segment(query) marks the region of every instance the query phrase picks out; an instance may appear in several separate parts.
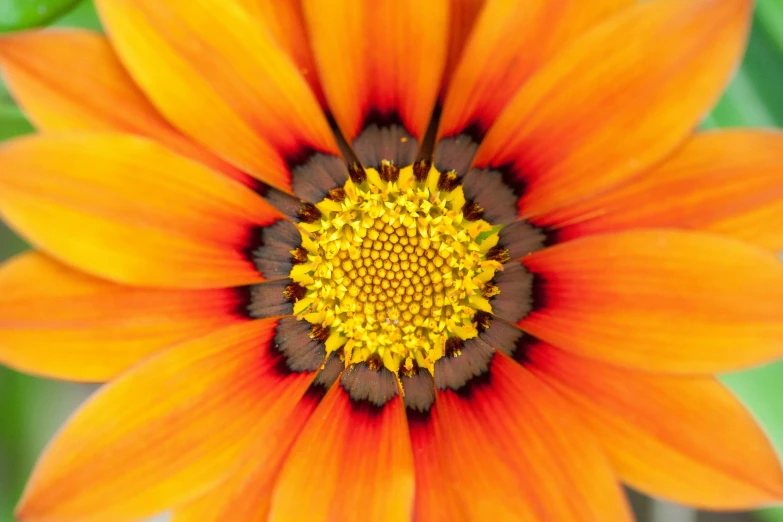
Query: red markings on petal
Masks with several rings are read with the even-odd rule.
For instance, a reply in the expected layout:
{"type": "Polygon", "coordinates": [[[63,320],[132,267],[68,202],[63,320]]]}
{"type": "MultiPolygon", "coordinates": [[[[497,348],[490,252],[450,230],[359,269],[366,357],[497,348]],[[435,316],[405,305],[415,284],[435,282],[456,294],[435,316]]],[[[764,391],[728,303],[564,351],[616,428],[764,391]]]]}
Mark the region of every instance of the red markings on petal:
{"type": "Polygon", "coordinates": [[[246,187],[144,138],[117,134],[46,134],[5,142],[0,149],[0,213],[12,227],[35,246],[63,262],[90,273],[119,283],[174,288],[217,288],[254,283],[262,280],[248,253],[256,228],[271,224],[282,216],[264,200],[246,187]]]}
{"type": "Polygon", "coordinates": [[[714,373],[766,362],[783,355],[783,266],[775,255],[748,244],[714,235],[672,230],[641,230],[586,237],[567,242],[527,256],[521,261],[535,274],[542,303],[518,324],[536,337],[574,354],[649,371],[714,373]]]}
{"type": "Polygon", "coordinates": [[[418,520],[552,520],[574,522],[631,521],[629,510],[606,460],[589,430],[577,419],[567,403],[535,376],[499,352],[492,361],[488,378],[474,380],[459,392],[441,391],[429,416],[413,415],[410,422],[417,476],[416,514],[418,520]]]}
{"type": "Polygon", "coordinates": [[[318,520],[407,522],[411,518],[414,490],[413,464],[403,401],[399,394],[379,408],[365,401],[354,402],[340,385],[336,384],[331,388],[314,413],[295,444],[279,478],[273,498],[270,521],[281,521],[311,519],[318,520]]]}
{"type": "Polygon", "coordinates": [[[622,479],[635,488],[657,497],[664,497],[680,503],[712,509],[749,509],[783,499],[783,475],[774,450],[750,414],[731,393],[713,377],[659,375],[612,366],[573,355],[548,345],[541,343],[528,348],[529,367],[569,399],[599,439],[614,468],[622,479]]]}
{"type": "Polygon", "coordinates": [[[74,415],[41,457],[29,482],[17,514],[21,520],[59,520],[92,519],[127,521],[142,519],[199,496],[240,466],[242,457],[267,435],[273,433],[292,411],[312,382],[314,374],[280,372],[281,361],[270,342],[274,331],[275,320],[245,322],[170,349],[105,386],[74,415]]]}
{"type": "Polygon", "coordinates": [[[120,285],[90,276],[61,264],[39,253],[26,253],[15,258],[0,267],[0,361],[19,370],[45,376],[76,381],[105,381],[124,371],[144,358],[175,344],[199,337],[233,323],[245,320],[241,310],[247,304],[236,289],[195,290],[149,289],[120,285]]]}

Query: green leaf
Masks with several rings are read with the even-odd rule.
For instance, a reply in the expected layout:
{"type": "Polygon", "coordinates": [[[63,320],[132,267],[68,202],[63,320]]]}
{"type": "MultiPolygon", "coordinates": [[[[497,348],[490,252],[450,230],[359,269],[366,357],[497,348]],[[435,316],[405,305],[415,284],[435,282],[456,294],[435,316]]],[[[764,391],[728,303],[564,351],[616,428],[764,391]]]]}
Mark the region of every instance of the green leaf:
{"type": "Polygon", "coordinates": [[[776,123],[767,106],[761,98],[757,85],[749,76],[746,65],[742,65],[732,83],[724,94],[720,102],[715,108],[707,121],[714,127],[765,127],[770,128],[775,127],[776,123]]]}
{"type": "Polygon", "coordinates": [[[78,4],[80,0],[1,0],[0,5],[0,32],[7,32],[24,29],[43,26],[58,18],[78,4]]]}
{"type": "Polygon", "coordinates": [[[16,107],[0,99],[0,141],[2,141],[16,136],[33,132],[34,128],[27,120],[21,111],[16,107]]]}
{"type": "Polygon", "coordinates": [[[69,11],[61,18],[56,21],[52,26],[59,27],[64,27],[88,29],[102,32],[102,26],[93,1],[87,0],[82,2],[73,9],[69,11]]]}
{"type": "MultiPolygon", "coordinates": [[[[783,47],[779,47],[769,36],[764,29],[766,21],[759,10],[756,15],[745,58],[733,81],[703,126],[708,128],[721,127],[761,127],[774,128],[783,126],[783,98],[780,93],[783,85],[783,47]]],[[[772,0],[772,3],[783,4],[783,0],[772,0]]],[[[783,31],[778,35],[783,41],[783,31]]]]}
{"type": "Polygon", "coordinates": [[[769,39],[776,45],[779,53],[783,56],[783,0],[757,0],[756,5],[756,11],[761,28],[769,39]]]}

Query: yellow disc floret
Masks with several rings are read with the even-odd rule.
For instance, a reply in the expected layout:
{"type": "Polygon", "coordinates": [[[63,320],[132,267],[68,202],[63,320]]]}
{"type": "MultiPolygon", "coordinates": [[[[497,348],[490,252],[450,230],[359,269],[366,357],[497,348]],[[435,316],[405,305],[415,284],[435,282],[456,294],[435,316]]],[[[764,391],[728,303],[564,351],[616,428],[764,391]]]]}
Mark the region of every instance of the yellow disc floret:
{"type": "Polygon", "coordinates": [[[307,253],[307,260],[293,267],[291,278],[306,289],[306,295],[295,304],[294,313],[300,318],[328,329],[327,353],[343,347],[346,364],[368,361],[381,361],[389,370],[412,369],[414,365],[432,370],[436,361],[443,356],[446,339],[453,337],[467,339],[479,335],[473,320],[477,311],[491,312],[491,307],[486,297],[497,291],[489,284],[500,264],[486,258],[487,251],[498,243],[497,231],[484,220],[469,221],[463,214],[465,200],[461,187],[444,187],[439,172],[433,168],[421,182],[415,179],[412,166],[396,171],[394,181],[384,181],[375,169],[366,169],[366,178],[359,185],[351,181],[316,205],[321,215],[310,223],[301,223],[302,247],[307,253]]]}

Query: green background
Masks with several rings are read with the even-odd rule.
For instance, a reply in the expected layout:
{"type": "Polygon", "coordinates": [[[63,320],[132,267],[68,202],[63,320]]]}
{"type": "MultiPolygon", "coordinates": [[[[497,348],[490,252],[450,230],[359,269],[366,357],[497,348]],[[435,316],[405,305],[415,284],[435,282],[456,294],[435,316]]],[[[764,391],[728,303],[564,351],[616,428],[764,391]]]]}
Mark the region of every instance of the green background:
{"type": "MultiPolygon", "coordinates": [[[[11,522],[13,508],[36,457],[52,434],[72,410],[93,389],[89,386],[49,381],[28,376],[0,367],[0,522],[11,522]]],[[[757,0],[754,26],[746,56],[732,83],[717,106],[704,122],[704,128],[755,126],[781,128],[783,124],[783,0],[757,0]]],[[[751,409],[772,438],[779,453],[783,451],[783,361],[765,367],[722,377],[725,381],[751,409]]],[[[62,26],[101,29],[92,2],[75,0],[0,0],[0,33],[50,24],[62,26]]],[[[0,141],[33,131],[31,126],[16,106],[5,88],[0,83],[0,141]]],[[[634,497],[635,505],[639,505],[640,519],[696,521],[696,514],[659,505],[651,509],[649,500],[634,497]]],[[[0,223],[0,261],[24,250],[26,245],[0,223]]],[[[754,514],[755,520],[767,522],[783,522],[783,508],[773,508],[754,514]]],[[[714,517],[702,514],[698,520],[740,521],[754,519],[744,515],[714,517]]]]}

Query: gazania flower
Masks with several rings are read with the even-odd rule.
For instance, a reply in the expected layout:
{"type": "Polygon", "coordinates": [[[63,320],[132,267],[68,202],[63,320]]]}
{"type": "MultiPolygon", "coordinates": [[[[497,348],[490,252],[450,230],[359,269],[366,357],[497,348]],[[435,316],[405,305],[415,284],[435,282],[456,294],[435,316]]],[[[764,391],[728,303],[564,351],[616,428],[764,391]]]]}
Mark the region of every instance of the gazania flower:
{"type": "Polygon", "coordinates": [[[0,62],[17,100],[43,132],[0,147],[0,213],[37,250],[6,263],[0,274],[0,358],[13,368],[73,381],[109,381],[61,430],[39,462],[17,511],[20,520],[135,520],[172,508],[175,522],[269,520],[449,520],[628,521],[631,517],[619,484],[695,506],[717,509],[749,508],[783,499],[783,474],[763,433],[712,374],[766,362],[783,354],[783,267],[773,253],[783,247],[779,224],[783,207],[783,139],[778,133],[747,130],[693,134],[741,57],[752,8],[750,0],[421,1],[403,0],[206,1],[98,0],[108,37],[80,31],[30,32],[1,39],[0,62]]]}

